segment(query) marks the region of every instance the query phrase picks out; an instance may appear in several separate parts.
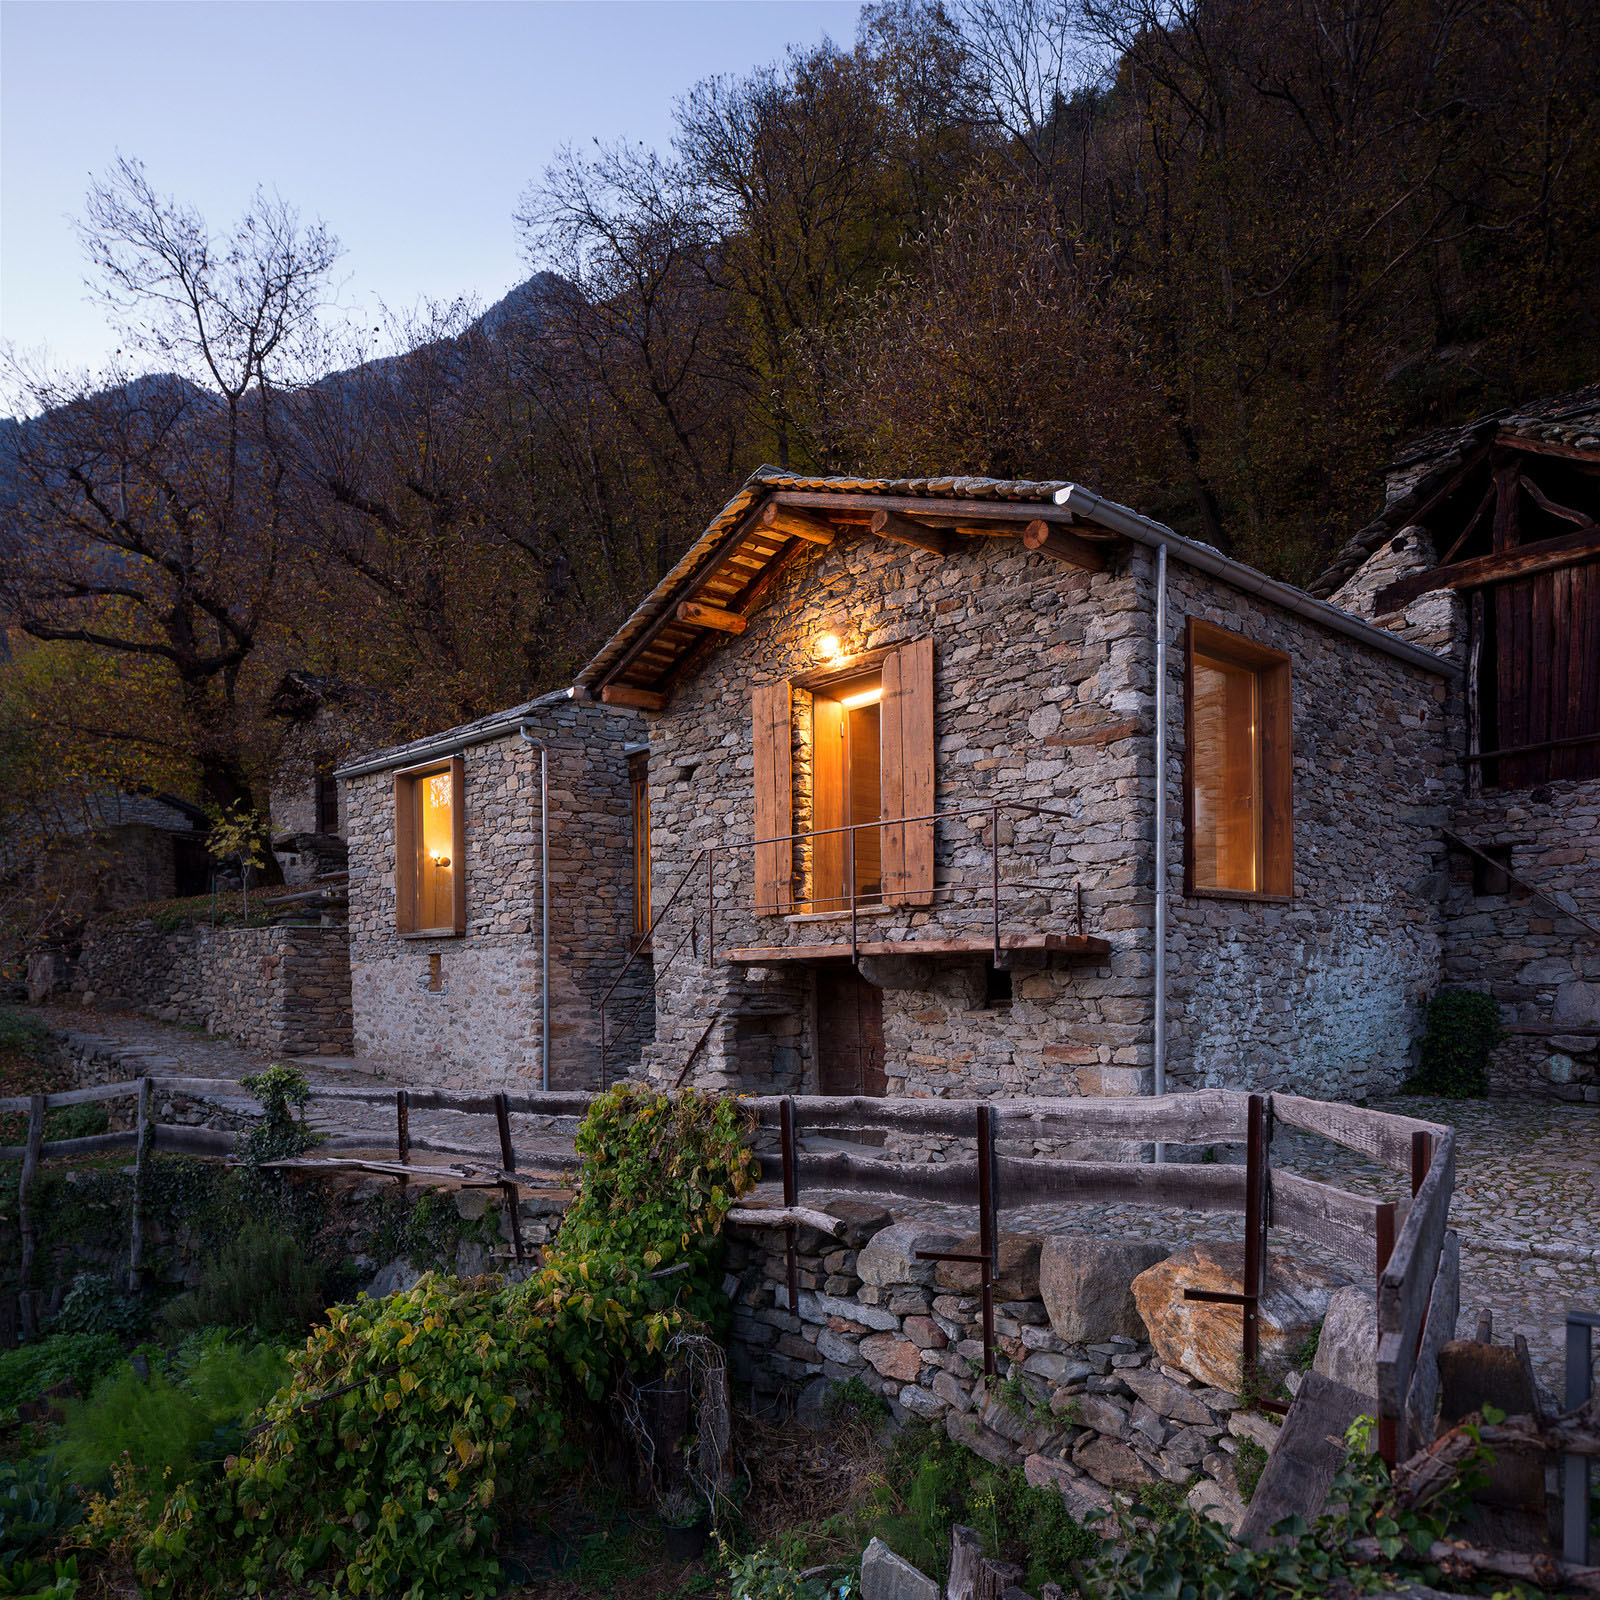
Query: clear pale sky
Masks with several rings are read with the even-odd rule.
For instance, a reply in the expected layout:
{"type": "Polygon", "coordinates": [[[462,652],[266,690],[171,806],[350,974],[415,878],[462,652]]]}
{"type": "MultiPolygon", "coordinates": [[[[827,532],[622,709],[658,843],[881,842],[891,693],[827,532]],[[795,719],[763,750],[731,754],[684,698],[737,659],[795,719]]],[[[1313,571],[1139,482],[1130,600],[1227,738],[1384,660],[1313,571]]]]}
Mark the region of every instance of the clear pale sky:
{"type": "Polygon", "coordinates": [[[71,366],[98,367],[116,345],[99,310],[86,303],[83,260],[68,220],[81,211],[86,184],[119,153],[144,160],[157,188],[198,206],[214,226],[231,221],[259,183],[274,188],[308,216],[321,216],[345,244],[343,300],[356,309],[470,295],[488,304],[527,275],[511,216],[519,196],[562,145],[626,137],[665,147],[674,101],[701,78],[779,59],[787,45],[853,41],[860,6],[840,0],[366,0],[6,0],[0,7],[0,337],[71,366]]]}

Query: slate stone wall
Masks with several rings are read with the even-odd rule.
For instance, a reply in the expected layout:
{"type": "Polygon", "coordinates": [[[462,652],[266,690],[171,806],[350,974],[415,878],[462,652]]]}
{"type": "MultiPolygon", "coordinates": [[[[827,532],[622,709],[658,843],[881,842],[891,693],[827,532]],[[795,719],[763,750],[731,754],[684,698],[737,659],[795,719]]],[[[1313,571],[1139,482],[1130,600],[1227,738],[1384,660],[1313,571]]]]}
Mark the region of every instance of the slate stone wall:
{"type": "MultiPolygon", "coordinates": [[[[836,633],[850,654],[933,635],[937,804],[943,809],[1006,798],[1049,805],[1056,816],[1002,818],[1002,877],[1023,882],[1002,900],[1004,932],[1071,932],[1080,888],[1086,932],[1110,940],[1111,956],[1097,967],[1017,962],[1010,1004],[986,1005],[982,963],[868,960],[862,971],[882,986],[889,1094],[1142,1094],[1151,1091],[1153,1048],[1153,555],[1121,546],[1107,571],[1091,575],[1001,539],[975,539],[945,560],[850,532],[791,565],[745,633],[721,646],[650,723],[653,841],[657,905],[707,845],[749,842],[753,827],[751,686],[814,671],[817,636],[836,633]]],[[[1418,1004],[1437,980],[1437,902],[1446,693],[1433,677],[1172,563],[1169,808],[1174,899],[1170,1027],[1173,1086],[1268,1085],[1334,1098],[1397,1085],[1406,1070],[1418,1004]],[[1289,907],[1182,899],[1182,618],[1191,611],[1295,655],[1297,898],[1289,907]]],[[[713,1027],[692,1068],[700,1084],[766,1092],[816,1089],[814,991],[803,967],[706,965],[706,891],[698,889],[670,913],[656,948],[686,947],[658,990],[657,1039],[645,1059],[661,1080],[673,1081],[709,1021],[713,1027]]],[[[935,879],[976,889],[861,921],[867,938],[988,933],[989,821],[976,815],[938,824],[935,879]]],[[[714,950],[849,936],[843,923],[803,926],[755,913],[749,851],[717,856],[714,950]]],[[[794,693],[795,831],[808,827],[810,697],[794,693]]]]}
{"type": "MultiPolygon", "coordinates": [[[[464,749],[467,931],[463,937],[413,938],[395,928],[394,781],[389,770],[341,782],[341,806],[349,845],[351,962],[356,1054],[372,1058],[395,1079],[449,1088],[537,1086],[540,1070],[540,867],[538,750],[512,735],[464,749]]],[[[643,732],[635,713],[563,701],[530,706],[527,718],[549,745],[551,956],[551,1083],[558,1088],[596,1087],[599,1079],[600,999],[623,965],[633,925],[631,802],[626,747],[643,732]]],[[[631,1069],[654,1021],[647,999],[609,1058],[613,1077],[631,1069]]],[[[614,1035],[624,1013],[648,992],[649,959],[637,961],[614,995],[609,1027],[614,1035]]]]}
{"type": "Polygon", "coordinates": [[[196,927],[165,933],[149,922],[91,925],[75,971],[73,986],[88,1005],[128,1004],[162,1021],[198,1026],[262,1052],[287,1055],[345,1055],[351,1048],[349,949],[344,928],[298,927],[196,927]]]}

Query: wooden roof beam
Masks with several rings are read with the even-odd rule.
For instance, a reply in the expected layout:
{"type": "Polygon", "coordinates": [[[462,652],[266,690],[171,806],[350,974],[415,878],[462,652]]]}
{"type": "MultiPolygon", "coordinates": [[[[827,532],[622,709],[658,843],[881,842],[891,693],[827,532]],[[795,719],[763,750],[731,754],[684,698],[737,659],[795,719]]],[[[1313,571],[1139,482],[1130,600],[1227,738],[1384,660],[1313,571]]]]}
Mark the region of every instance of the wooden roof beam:
{"type": "Polygon", "coordinates": [[[741,634],[747,627],[746,619],[736,613],[714,606],[692,601],[685,601],[678,604],[676,613],[679,621],[688,625],[706,628],[729,634],[741,634]]]}
{"type": "Polygon", "coordinates": [[[1102,571],[1106,565],[1102,549],[1059,526],[1054,526],[1039,519],[1027,524],[1021,536],[1023,545],[1030,550],[1090,572],[1102,571]]]}
{"type": "Polygon", "coordinates": [[[603,703],[650,711],[664,711],[669,699],[665,694],[625,684],[612,683],[602,686],[600,697],[603,703]]]}
{"type": "Polygon", "coordinates": [[[962,543],[960,536],[907,518],[892,510],[878,510],[873,513],[868,524],[869,531],[879,537],[910,546],[942,557],[948,555],[962,543]]]}
{"type": "Polygon", "coordinates": [[[757,521],[760,532],[801,539],[809,544],[830,545],[836,537],[836,530],[831,523],[805,512],[770,501],[763,509],[757,521]]]}
{"type": "Polygon", "coordinates": [[[1374,602],[1377,615],[1399,610],[1421,595],[1437,590],[1478,588],[1600,556],[1600,530],[1592,524],[1568,534],[1477,557],[1402,578],[1379,591],[1374,602]]]}

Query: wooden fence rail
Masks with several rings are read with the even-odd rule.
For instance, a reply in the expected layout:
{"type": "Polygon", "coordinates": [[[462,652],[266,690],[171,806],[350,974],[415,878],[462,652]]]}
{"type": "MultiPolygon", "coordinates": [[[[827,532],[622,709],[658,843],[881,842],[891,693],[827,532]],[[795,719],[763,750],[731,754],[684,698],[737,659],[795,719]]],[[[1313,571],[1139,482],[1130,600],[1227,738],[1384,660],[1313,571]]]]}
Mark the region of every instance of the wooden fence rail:
{"type": "MultiPolygon", "coordinates": [[[[992,1237],[998,1211],[1044,1203],[1143,1204],[1258,1218],[1255,1290],[1230,1298],[1241,1306],[1247,1350],[1267,1224],[1330,1250],[1377,1287],[1380,1443],[1390,1460],[1427,1441],[1438,1385],[1438,1350],[1452,1336],[1459,1295],[1459,1243],[1447,1227],[1456,1158],[1454,1132],[1446,1126],[1370,1109],[1288,1095],[1208,1090],[1140,1099],[1030,1097],[990,1101],[817,1096],[744,1098],[758,1131],[779,1131],[781,1152],[757,1157],[763,1179],[783,1179],[786,1206],[804,1189],[979,1206],[992,1237]],[[1412,1200],[1397,1206],[1270,1167],[1273,1121],[1323,1137],[1411,1177],[1412,1200]],[[1087,1161],[1000,1156],[992,1145],[997,1129],[1014,1138],[1122,1140],[1134,1146],[1245,1144],[1245,1165],[1087,1161]],[[980,1106],[990,1159],[908,1162],[843,1152],[801,1153],[795,1132],[878,1132],[972,1140],[980,1106]],[[1251,1139],[1252,1104],[1266,1134],[1251,1139]]],[[[520,1162],[511,1143],[509,1115],[582,1118],[596,1097],[587,1092],[455,1093],[438,1089],[318,1086],[309,1097],[317,1108],[394,1107],[396,1160],[371,1160],[335,1152],[373,1149],[383,1141],[371,1133],[334,1131],[318,1154],[273,1164],[294,1170],[370,1170],[405,1179],[446,1172],[472,1183],[503,1187],[516,1233],[514,1186],[569,1174],[579,1163],[571,1151],[543,1150],[520,1162]],[[410,1133],[410,1114],[438,1110],[495,1120],[494,1134],[478,1145],[410,1133]],[[449,1169],[412,1167],[413,1151],[471,1158],[449,1169]]],[[[137,1284],[142,1264],[142,1185],[147,1150],[227,1158],[236,1148],[233,1132],[151,1121],[151,1095],[181,1095],[205,1101],[257,1103],[241,1081],[152,1075],[61,1094],[0,1099],[0,1111],[28,1111],[28,1143],[0,1149],[0,1159],[23,1161],[19,1200],[25,1280],[33,1260],[36,1232],[28,1192],[41,1160],[123,1149],[136,1150],[129,1279],[137,1284]],[[138,1096],[136,1130],[47,1142],[41,1134],[48,1109],[138,1096]]]]}

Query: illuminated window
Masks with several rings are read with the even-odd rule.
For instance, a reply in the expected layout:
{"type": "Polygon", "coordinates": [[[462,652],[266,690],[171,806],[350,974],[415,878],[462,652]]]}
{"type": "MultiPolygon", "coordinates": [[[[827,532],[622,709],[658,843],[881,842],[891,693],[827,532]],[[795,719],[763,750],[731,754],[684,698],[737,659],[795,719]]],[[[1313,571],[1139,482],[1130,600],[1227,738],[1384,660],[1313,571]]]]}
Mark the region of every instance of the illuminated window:
{"type": "Polygon", "coordinates": [[[1288,898],[1293,890],[1293,833],[1290,658],[1226,631],[1190,618],[1187,640],[1186,892],[1288,898]]]}
{"type": "Polygon", "coordinates": [[[881,673],[815,691],[813,702],[814,774],[814,881],[812,911],[848,910],[852,871],[857,904],[879,904],[883,897],[882,830],[872,827],[847,833],[827,831],[882,818],[881,673]]]}
{"type": "Polygon", "coordinates": [[[465,933],[463,763],[459,756],[439,765],[395,774],[396,905],[397,929],[403,933],[445,935],[465,933]]]}

